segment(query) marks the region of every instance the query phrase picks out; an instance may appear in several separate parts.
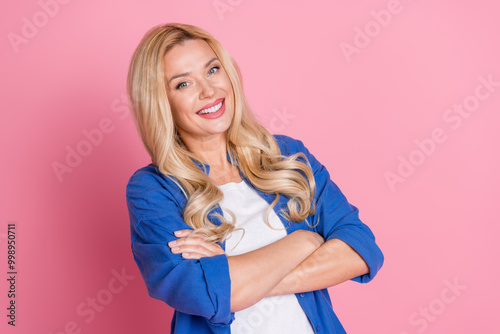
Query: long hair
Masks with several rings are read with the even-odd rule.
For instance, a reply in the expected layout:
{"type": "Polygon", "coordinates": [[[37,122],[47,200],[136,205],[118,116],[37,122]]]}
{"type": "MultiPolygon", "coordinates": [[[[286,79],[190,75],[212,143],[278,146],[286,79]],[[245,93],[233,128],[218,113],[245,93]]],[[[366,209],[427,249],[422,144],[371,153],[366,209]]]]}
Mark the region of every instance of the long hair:
{"type": "Polygon", "coordinates": [[[166,91],[164,55],[171,49],[187,40],[198,39],[204,40],[212,49],[220,61],[231,83],[234,96],[234,115],[227,133],[227,149],[231,159],[236,160],[241,172],[254,187],[264,192],[277,195],[266,213],[265,220],[269,226],[269,215],[279,198],[280,194],[288,197],[287,209],[280,212],[286,219],[296,222],[302,221],[315,211],[313,200],[316,186],[311,168],[304,154],[298,153],[288,157],[282,156],[274,137],[258,122],[248,104],[243,91],[241,74],[236,63],[222,45],[212,36],[201,28],[185,24],[172,23],[154,27],[147,32],[134,52],[129,69],[127,81],[127,91],[136,126],[146,149],[153,162],[163,174],[170,178],[180,187],[187,199],[183,214],[184,221],[194,229],[203,231],[209,240],[220,242],[226,239],[229,233],[234,230],[234,222],[229,222],[223,217],[217,214],[220,224],[213,224],[208,216],[210,212],[223,198],[223,193],[197,164],[204,164],[183,143],[176,130],[166,91]]]}

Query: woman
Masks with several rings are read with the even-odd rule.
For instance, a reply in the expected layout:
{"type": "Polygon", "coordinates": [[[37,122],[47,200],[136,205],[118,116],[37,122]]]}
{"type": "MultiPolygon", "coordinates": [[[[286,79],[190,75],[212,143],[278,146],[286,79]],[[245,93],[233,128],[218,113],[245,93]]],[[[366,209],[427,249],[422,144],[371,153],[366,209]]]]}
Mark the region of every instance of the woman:
{"type": "Polygon", "coordinates": [[[207,32],[191,25],[169,24],[152,28],[144,37],[133,55],[128,76],[128,93],[137,127],[153,163],[134,172],[127,186],[127,200],[131,224],[131,249],[151,297],[162,300],[175,309],[171,327],[171,333],[345,333],[332,308],[327,288],[350,279],[360,282],[370,282],[382,265],[383,256],[370,229],[358,219],[358,208],[349,204],[339,189],[330,179],[328,172],[299,141],[283,135],[272,135],[256,121],[244,96],[239,69],[225,49],[207,32]]]}

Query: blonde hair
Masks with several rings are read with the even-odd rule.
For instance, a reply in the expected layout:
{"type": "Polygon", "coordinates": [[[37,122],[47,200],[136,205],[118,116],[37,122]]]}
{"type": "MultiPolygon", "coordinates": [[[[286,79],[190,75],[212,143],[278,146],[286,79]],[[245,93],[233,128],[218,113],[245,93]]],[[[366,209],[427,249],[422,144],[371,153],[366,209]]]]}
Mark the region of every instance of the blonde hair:
{"type": "Polygon", "coordinates": [[[287,209],[279,213],[288,220],[298,222],[305,220],[315,209],[313,201],[315,190],[314,176],[304,154],[298,153],[288,157],[283,156],[273,136],[257,121],[248,104],[243,91],[241,74],[236,63],[222,45],[212,36],[201,28],[185,24],[172,23],[154,27],[147,32],[139,44],[132,57],[127,80],[127,90],[136,125],[145,147],[153,162],[163,174],[170,178],[180,187],[187,199],[183,215],[184,221],[194,229],[203,231],[209,240],[220,242],[226,239],[229,233],[234,230],[234,215],[232,224],[220,215],[216,215],[222,224],[218,225],[210,221],[208,214],[223,199],[223,194],[216,185],[212,183],[205,171],[200,169],[195,162],[204,165],[183,143],[176,130],[166,91],[164,56],[171,49],[187,40],[196,39],[204,40],[212,49],[221,63],[232,85],[234,97],[234,116],[227,134],[227,149],[233,163],[235,158],[242,173],[253,186],[261,191],[277,195],[266,214],[265,220],[268,225],[269,214],[278,201],[280,194],[288,197],[287,209]],[[301,156],[306,162],[299,161],[301,156]]]}

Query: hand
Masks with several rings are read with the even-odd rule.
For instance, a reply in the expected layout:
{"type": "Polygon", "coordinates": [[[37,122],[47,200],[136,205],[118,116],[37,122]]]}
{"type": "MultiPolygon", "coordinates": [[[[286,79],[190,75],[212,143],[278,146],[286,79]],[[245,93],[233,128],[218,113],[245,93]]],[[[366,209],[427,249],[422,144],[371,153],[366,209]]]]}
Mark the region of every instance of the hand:
{"type": "Polygon", "coordinates": [[[173,253],[177,254],[181,254],[183,258],[190,259],[199,259],[202,257],[209,257],[226,253],[224,251],[219,245],[214,242],[206,241],[204,234],[190,229],[186,229],[184,230],[179,230],[174,233],[179,239],[169,242],[168,245],[173,253]]]}

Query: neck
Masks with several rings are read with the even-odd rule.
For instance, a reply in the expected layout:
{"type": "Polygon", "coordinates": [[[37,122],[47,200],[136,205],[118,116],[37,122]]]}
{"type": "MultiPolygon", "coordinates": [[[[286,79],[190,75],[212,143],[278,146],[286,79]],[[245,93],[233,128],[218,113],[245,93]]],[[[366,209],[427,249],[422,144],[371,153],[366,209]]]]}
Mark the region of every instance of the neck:
{"type": "Polygon", "coordinates": [[[221,168],[227,167],[231,164],[227,159],[227,153],[226,134],[210,138],[199,138],[195,139],[189,138],[183,138],[184,142],[190,151],[202,161],[208,164],[212,167],[221,168]]]}

